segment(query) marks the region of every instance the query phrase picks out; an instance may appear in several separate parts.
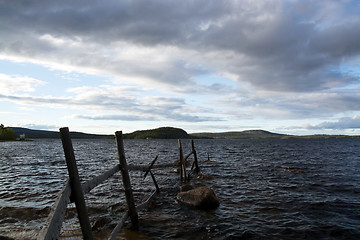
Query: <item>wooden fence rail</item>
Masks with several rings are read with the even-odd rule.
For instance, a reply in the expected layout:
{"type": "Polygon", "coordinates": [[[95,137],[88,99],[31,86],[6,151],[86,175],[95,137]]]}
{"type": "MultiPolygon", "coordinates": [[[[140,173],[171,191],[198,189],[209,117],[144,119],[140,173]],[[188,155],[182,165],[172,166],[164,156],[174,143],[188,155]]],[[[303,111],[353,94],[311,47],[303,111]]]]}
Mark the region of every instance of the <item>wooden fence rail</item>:
{"type": "MultiPolygon", "coordinates": [[[[38,235],[38,240],[58,239],[59,238],[67,207],[70,202],[75,202],[76,207],[82,233],[84,239],[93,239],[91,227],[85,202],[84,195],[119,171],[121,172],[128,208],[120,221],[110,235],[109,240],[114,240],[116,236],[123,226],[127,218],[130,217],[133,228],[138,228],[138,211],[148,206],[153,199],[160,190],[154,175],[151,170],[159,168],[174,167],[176,163],[159,164],[155,164],[158,156],[147,166],[141,165],[127,165],[125,155],[122,135],[121,131],[115,133],[117,149],[118,149],[119,163],[110,169],[100,175],[93,178],[82,184],[81,184],[78,172],[73,148],[68,128],[60,128],[60,134],[64,151],[69,177],[64,184],[43,226],[38,235]],[[145,172],[144,179],[150,173],[156,189],[142,204],[135,206],[129,175],[129,170],[139,170],[145,172]]],[[[193,141],[191,141],[191,152],[184,158],[182,151],[181,139],[179,140],[180,166],[181,177],[180,182],[187,180],[185,162],[188,157],[194,154],[194,161],[192,166],[198,174],[199,170],[196,153],[193,141]]]]}
{"type": "Polygon", "coordinates": [[[58,196],[53,206],[50,211],[50,213],[41,230],[38,235],[38,239],[40,240],[45,239],[58,239],[61,230],[62,224],[65,218],[65,215],[68,203],[70,202],[71,189],[69,179],[65,182],[65,183],[58,196]]]}

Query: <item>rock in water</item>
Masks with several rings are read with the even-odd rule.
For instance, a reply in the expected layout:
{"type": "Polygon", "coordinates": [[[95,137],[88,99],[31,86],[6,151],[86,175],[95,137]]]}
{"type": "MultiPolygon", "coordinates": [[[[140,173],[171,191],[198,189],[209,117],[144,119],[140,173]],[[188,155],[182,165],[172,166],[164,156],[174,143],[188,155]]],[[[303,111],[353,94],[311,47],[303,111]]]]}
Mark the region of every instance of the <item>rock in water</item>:
{"type": "Polygon", "coordinates": [[[197,188],[186,191],[185,191],[178,193],[177,198],[178,201],[187,205],[198,208],[206,210],[215,209],[219,206],[220,202],[219,198],[216,195],[212,189],[208,187],[203,186],[197,188]]]}

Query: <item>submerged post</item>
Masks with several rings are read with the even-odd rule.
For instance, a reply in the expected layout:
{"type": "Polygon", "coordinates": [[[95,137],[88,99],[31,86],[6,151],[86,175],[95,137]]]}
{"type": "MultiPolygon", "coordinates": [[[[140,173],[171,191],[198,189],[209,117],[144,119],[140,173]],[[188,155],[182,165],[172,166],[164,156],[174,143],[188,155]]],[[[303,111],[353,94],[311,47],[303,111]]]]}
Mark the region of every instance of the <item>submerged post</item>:
{"type": "Polygon", "coordinates": [[[60,134],[64,151],[70,180],[71,192],[74,199],[82,232],[82,234],[84,239],[93,239],[93,237],[90,223],[87,210],[83,192],[80,180],[76,163],[75,156],[70,135],[68,127],[60,129],[60,134]]]}
{"type": "Polygon", "coordinates": [[[197,173],[201,172],[200,171],[198,164],[197,154],[195,148],[193,139],[191,139],[191,144],[192,152],[194,155],[195,171],[197,173]]]}
{"type": "Polygon", "coordinates": [[[132,223],[132,227],[136,229],[138,228],[138,216],[135,205],[134,201],[133,194],[131,187],[130,178],[129,176],[127,164],[125,156],[123,140],[122,135],[122,131],[118,131],[115,133],[119,159],[120,165],[120,169],[122,177],[124,189],[125,190],[126,200],[128,205],[130,218],[132,223]]]}

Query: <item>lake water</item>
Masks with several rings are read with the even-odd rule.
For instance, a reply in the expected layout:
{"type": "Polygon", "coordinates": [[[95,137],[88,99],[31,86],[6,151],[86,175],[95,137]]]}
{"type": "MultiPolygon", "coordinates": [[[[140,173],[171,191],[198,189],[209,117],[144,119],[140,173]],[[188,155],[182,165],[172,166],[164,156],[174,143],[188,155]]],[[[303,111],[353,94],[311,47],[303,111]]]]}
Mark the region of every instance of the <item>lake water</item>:
{"type": "MultiPolygon", "coordinates": [[[[360,239],[360,139],[308,139],[266,140],[194,140],[202,172],[211,175],[214,179],[201,181],[213,189],[221,201],[219,208],[213,211],[206,212],[189,208],[178,204],[176,200],[179,184],[179,176],[172,172],[172,168],[155,170],[154,173],[161,189],[161,193],[149,209],[139,212],[140,227],[138,232],[123,229],[119,234],[118,239],[360,239]],[[214,163],[205,165],[207,151],[214,163]]],[[[28,142],[0,142],[0,236],[8,236],[17,239],[36,239],[36,235],[44,222],[55,199],[67,177],[67,171],[61,141],[52,139],[45,139],[28,142]]],[[[106,219],[106,224],[93,233],[97,239],[106,239],[113,228],[121,218],[124,210],[125,201],[120,172],[87,194],[86,199],[91,222],[101,218],[106,219]]],[[[83,182],[118,164],[116,144],[114,140],[81,140],[74,139],[73,144],[80,174],[83,182]]],[[[158,163],[172,162],[178,158],[178,149],[177,140],[125,140],[125,150],[128,164],[149,164],[158,155],[158,163]]],[[[138,204],[155,189],[150,178],[142,179],[142,172],[133,171],[130,175],[136,201],[138,204]]],[[[61,239],[76,239],[80,234],[74,204],[70,204],[63,228],[61,239]]],[[[184,155],[190,152],[190,141],[183,139],[184,155]]]]}

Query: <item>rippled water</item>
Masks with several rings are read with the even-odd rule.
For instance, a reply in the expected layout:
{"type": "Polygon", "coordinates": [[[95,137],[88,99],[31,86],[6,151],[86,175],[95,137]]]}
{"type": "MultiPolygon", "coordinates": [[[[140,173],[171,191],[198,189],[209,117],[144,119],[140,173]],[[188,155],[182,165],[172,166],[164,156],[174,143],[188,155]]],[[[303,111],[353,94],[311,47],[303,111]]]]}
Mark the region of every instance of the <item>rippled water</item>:
{"type": "MultiPolygon", "coordinates": [[[[124,230],[119,233],[119,239],[293,239],[360,239],[360,139],[326,139],[310,140],[306,139],[274,140],[194,140],[203,173],[211,174],[213,180],[201,180],[213,189],[221,200],[220,206],[217,210],[206,212],[185,207],[175,202],[180,177],[169,168],[154,171],[162,192],[150,209],[139,212],[140,224],[139,232],[124,230]],[[206,152],[210,153],[213,164],[205,164],[206,152]]],[[[53,203],[67,176],[66,166],[60,140],[37,140],[32,142],[0,142],[0,236],[9,236],[19,239],[34,239],[46,218],[53,203]]],[[[106,238],[121,217],[124,210],[125,199],[121,184],[121,175],[117,174],[85,196],[91,221],[101,218],[107,218],[107,224],[94,233],[97,239],[106,238]]],[[[79,171],[83,181],[101,173],[118,163],[115,140],[75,140],[73,142],[79,171]]],[[[129,164],[149,164],[155,156],[159,155],[158,163],[171,162],[178,158],[177,140],[125,140],[126,156],[129,164]]],[[[140,172],[131,172],[131,179],[135,193],[136,202],[140,203],[154,188],[150,178],[143,180],[140,172]]],[[[76,228],[76,211],[71,203],[64,228],[75,228],[75,231],[62,232],[63,239],[80,235],[76,228]]],[[[185,154],[191,151],[187,140],[183,140],[185,154]]]]}

